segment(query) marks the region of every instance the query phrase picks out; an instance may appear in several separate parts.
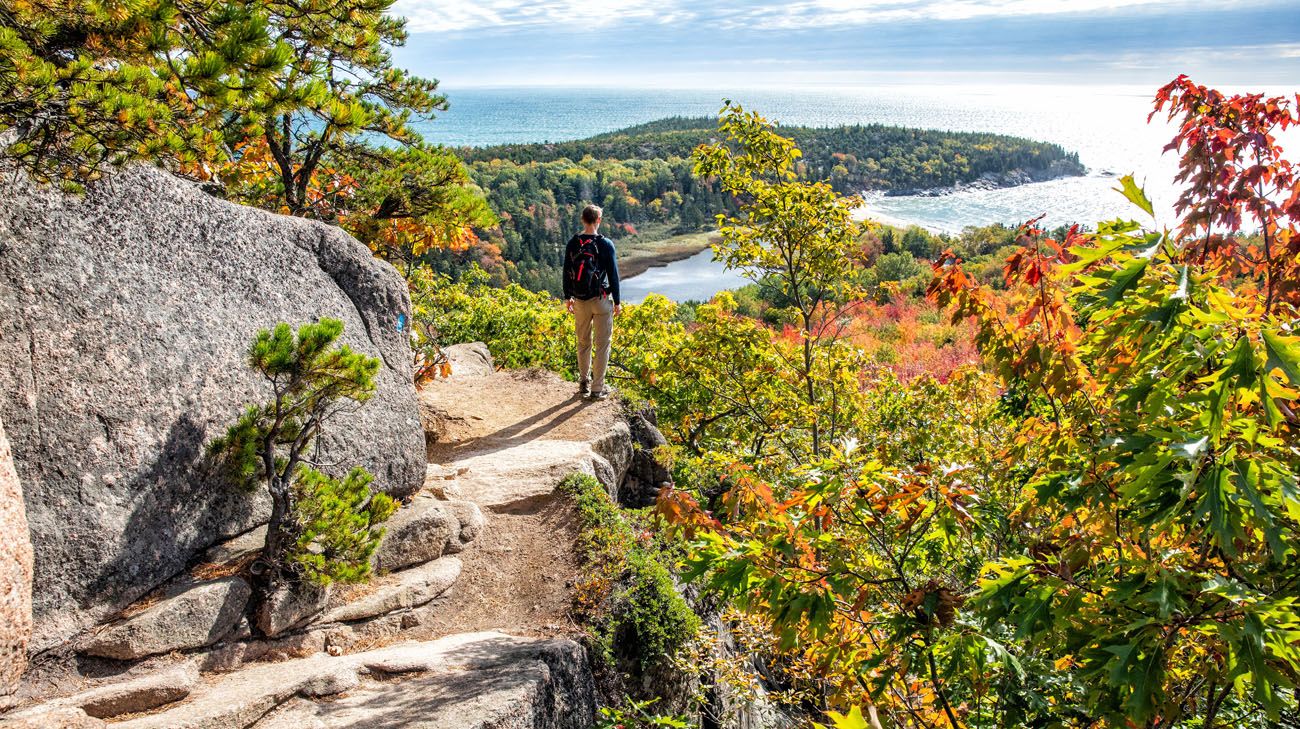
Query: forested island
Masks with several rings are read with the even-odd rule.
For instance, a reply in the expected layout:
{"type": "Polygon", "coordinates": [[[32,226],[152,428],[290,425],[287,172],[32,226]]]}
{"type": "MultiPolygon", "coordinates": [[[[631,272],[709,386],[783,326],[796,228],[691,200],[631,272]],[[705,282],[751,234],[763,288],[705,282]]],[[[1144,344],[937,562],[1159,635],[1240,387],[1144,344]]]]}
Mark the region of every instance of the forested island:
{"type": "MultiPolygon", "coordinates": [[[[473,260],[535,290],[558,291],[558,269],[564,244],[581,207],[592,200],[603,206],[608,233],[631,252],[639,246],[714,228],[716,214],[736,212],[736,202],[707,177],[696,176],[691,156],[696,147],[717,141],[717,119],[673,117],[575,141],[464,148],[457,151],[500,220],[500,230],[485,233],[491,247],[435,254],[437,268],[450,272],[473,260]]],[[[977,183],[1004,186],[1085,173],[1077,155],[1055,144],[990,133],[948,132],[871,124],[819,128],[782,125],[781,133],[793,139],[803,152],[798,171],[804,179],[829,181],[838,193],[855,194],[866,191],[906,194],[977,183]]],[[[702,237],[674,246],[670,255],[679,256],[707,245],[702,237]]]]}

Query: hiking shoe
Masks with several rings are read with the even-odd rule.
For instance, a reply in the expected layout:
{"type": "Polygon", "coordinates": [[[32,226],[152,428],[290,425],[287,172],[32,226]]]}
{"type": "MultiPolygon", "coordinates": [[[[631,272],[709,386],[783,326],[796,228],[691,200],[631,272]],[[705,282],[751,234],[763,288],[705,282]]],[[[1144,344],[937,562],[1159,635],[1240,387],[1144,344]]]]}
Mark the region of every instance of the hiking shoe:
{"type": "Polygon", "coordinates": [[[591,392],[590,397],[593,400],[603,400],[609,397],[609,393],[607,390],[601,391],[591,392]]]}
{"type": "Polygon", "coordinates": [[[589,380],[583,379],[579,381],[579,396],[586,396],[590,394],[590,385],[589,380]]]}

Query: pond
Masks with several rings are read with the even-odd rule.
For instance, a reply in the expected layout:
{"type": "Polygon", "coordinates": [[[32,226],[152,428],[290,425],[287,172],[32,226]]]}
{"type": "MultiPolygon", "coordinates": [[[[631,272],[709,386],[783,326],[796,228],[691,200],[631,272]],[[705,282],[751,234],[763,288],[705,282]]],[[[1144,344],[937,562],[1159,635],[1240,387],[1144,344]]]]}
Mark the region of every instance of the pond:
{"type": "Polygon", "coordinates": [[[706,249],[692,256],[657,268],[653,267],[634,277],[623,279],[621,283],[621,298],[627,303],[639,303],[650,293],[660,294],[673,301],[706,301],[719,291],[741,287],[751,282],[738,272],[727,270],[721,262],[714,261],[712,249],[706,249]]]}

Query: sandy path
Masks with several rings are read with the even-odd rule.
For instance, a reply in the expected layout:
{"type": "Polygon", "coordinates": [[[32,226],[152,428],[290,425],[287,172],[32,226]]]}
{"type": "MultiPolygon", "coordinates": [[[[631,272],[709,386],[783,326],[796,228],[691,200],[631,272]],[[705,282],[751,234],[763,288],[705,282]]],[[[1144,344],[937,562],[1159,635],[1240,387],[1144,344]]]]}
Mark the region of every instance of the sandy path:
{"type": "Polygon", "coordinates": [[[432,620],[413,631],[410,637],[425,638],[470,631],[499,630],[518,635],[555,636],[580,632],[570,617],[572,583],[582,573],[573,549],[577,530],[575,510],[567,500],[551,492],[560,479],[575,469],[575,460],[590,452],[590,442],[608,434],[622,418],[616,401],[589,402],[576,396],[576,386],[547,371],[528,370],[438,380],[421,390],[421,405],[445,423],[444,435],[429,447],[429,461],[451,472],[468,469],[449,483],[461,492],[455,497],[479,503],[487,520],[485,531],[458,555],[465,568],[448,601],[432,620]]]}

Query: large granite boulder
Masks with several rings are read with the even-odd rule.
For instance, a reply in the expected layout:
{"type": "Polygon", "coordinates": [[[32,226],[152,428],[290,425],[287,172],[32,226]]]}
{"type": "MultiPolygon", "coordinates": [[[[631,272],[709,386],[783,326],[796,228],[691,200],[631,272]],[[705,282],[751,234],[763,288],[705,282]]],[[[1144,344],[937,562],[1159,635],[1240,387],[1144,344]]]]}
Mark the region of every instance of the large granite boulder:
{"type": "Polygon", "coordinates": [[[269,385],[244,363],[244,352],[257,331],[283,321],[295,325],[327,316],[343,320],[347,345],[384,361],[375,398],[330,425],[319,461],[338,464],[336,471],[360,464],[375,474],[377,487],[403,497],[421,487],[425,465],[408,338],[409,296],[400,275],[339,228],[228,203],[160,170],[137,166],[117,173],[77,197],[40,187],[10,170],[0,174],[0,415],[8,426],[18,475],[22,479],[35,554],[34,649],[48,648],[119,609],[174,575],[204,549],[267,519],[268,501],[233,489],[205,461],[204,446],[237,418],[246,403],[266,400],[269,385]]]}
{"type": "Polygon", "coordinates": [[[2,422],[0,422],[0,708],[5,704],[4,697],[13,691],[26,666],[26,646],[31,633],[32,553],[28,532],[22,489],[17,477],[2,422]]]}

